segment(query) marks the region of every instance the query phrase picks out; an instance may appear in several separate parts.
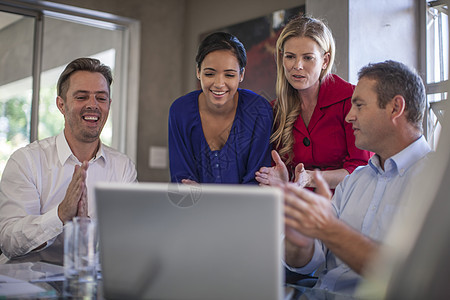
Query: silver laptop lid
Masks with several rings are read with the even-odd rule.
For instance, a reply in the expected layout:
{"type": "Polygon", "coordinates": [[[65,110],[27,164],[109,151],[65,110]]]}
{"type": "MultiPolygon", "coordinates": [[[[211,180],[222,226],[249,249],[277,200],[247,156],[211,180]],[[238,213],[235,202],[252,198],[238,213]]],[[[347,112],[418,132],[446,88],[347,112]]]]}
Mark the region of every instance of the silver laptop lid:
{"type": "Polygon", "coordinates": [[[283,253],[281,238],[282,232],[282,193],[278,189],[239,185],[204,185],[192,186],[162,183],[108,184],[98,184],[95,191],[98,211],[98,223],[100,238],[100,247],[104,294],[105,298],[129,299],[281,299],[283,294],[283,275],[281,261],[283,253]]]}

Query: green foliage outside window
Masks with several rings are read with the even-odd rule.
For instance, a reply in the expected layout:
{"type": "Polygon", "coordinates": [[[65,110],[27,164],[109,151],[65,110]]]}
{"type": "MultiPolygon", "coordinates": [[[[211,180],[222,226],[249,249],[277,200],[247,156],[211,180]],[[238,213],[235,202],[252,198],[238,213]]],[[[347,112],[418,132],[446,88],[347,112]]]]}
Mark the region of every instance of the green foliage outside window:
{"type": "Polygon", "coordinates": [[[41,88],[40,94],[39,115],[38,139],[41,139],[59,134],[63,130],[64,126],[64,117],[59,110],[56,105],[56,86],[46,88],[41,88]]]}
{"type": "Polygon", "coordinates": [[[14,97],[0,103],[0,176],[3,171],[5,165],[11,153],[18,148],[26,145],[29,141],[29,135],[30,105],[30,101],[23,97],[14,97]]]}
{"type": "MultiPolygon", "coordinates": [[[[2,174],[3,170],[10,155],[17,149],[26,145],[30,142],[31,100],[24,96],[17,96],[4,101],[0,101],[0,177],[2,174]]],[[[38,131],[39,139],[41,139],[59,134],[63,130],[64,122],[64,117],[59,111],[56,105],[56,87],[41,89],[39,109],[39,122],[38,131]]]]}

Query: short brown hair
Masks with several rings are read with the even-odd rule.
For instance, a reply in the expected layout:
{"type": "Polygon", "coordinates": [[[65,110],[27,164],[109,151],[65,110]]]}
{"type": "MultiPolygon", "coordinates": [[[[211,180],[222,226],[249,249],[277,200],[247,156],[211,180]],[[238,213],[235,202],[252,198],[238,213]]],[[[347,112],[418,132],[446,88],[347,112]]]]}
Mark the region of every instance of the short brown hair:
{"type": "Polygon", "coordinates": [[[419,129],[422,129],[422,123],[425,109],[426,101],[425,87],[421,78],[415,71],[404,64],[393,60],[389,60],[382,62],[369,64],[361,69],[358,74],[359,79],[364,78],[376,80],[375,90],[378,100],[378,107],[385,108],[388,103],[397,95],[401,95],[405,100],[405,109],[407,120],[419,129]]]}
{"type": "Polygon", "coordinates": [[[57,86],[57,95],[65,100],[66,95],[69,88],[69,79],[72,74],[77,71],[83,71],[96,72],[100,73],[104,76],[108,83],[108,88],[110,93],[110,86],[113,80],[112,75],[111,68],[101,63],[98,59],[90,58],[78,58],[69,63],[61,74],[58,81],[57,86]]]}

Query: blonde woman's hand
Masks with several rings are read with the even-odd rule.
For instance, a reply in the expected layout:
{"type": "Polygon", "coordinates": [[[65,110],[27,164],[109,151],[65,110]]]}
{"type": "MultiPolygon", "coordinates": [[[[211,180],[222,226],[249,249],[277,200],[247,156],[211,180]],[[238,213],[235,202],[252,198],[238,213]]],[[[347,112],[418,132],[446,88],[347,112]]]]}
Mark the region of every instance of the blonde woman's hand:
{"type": "Polygon", "coordinates": [[[296,166],[295,170],[294,183],[295,183],[300,187],[315,187],[314,180],[313,181],[312,171],[306,170],[305,171],[304,164],[300,163],[296,166]]]}
{"type": "Polygon", "coordinates": [[[255,173],[255,179],[262,185],[276,186],[289,181],[289,177],[287,167],[281,159],[278,153],[274,150],[272,150],[271,154],[274,162],[275,162],[275,166],[271,167],[261,167],[260,170],[255,173]]]}

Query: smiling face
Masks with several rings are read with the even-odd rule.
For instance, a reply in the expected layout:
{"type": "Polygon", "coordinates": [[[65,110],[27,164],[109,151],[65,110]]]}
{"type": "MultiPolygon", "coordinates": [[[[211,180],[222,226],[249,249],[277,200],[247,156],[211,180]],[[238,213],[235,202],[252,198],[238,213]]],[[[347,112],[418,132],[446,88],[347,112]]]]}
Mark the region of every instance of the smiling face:
{"type": "Polygon", "coordinates": [[[285,42],[283,48],[283,63],[284,73],[286,78],[292,87],[300,91],[308,90],[312,87],[318,87],[320,83],[319,80],[322,70],[324,70],[329,62],[329,53],[325,53],[315,41],[308,37],[292,37],[285,42]]]}
{"type": "Polygon", "coordinates": [[[389,138],[394,130],[391,125],[391,120],[389,112],[389,103],[386,108],[379,108],[377,92],[375,90],[376,84],[376,80],[365,78],[364,77],[359,80],[352,97],[352,106],[346,117],[346,121],[352,124],[355,137],[355,144],[358,148],[374,152],[380,155],[381,154],[391,147],[389,138]]]}
{"type": "Polygon", "coordinates": [[[64,116],[65,120],[65,136],[69,143],[73,142],[92,143],[98,140],[109,113],[111,98],[110,100],[108,84],[104,76],[100,73],[85,71],[75,71],[69,79],[69,87],[65,96],[65,100],[58,96],[57,99],[57,105],[59,109],[64,116]]]}
{"type": "Polygon", "coordinates": [[[235,97],[239,84],[243,79],[244,71],[240,72],[240,68],[239,63],[234,53],[229,50],[217,50],[206,55],[199,69],[197,69],[197,76],[200,80],[203,93],[206,103],[209,107],[213,107],[217,109],[234,106],[234,102],[238,100],[235,97]]]}

